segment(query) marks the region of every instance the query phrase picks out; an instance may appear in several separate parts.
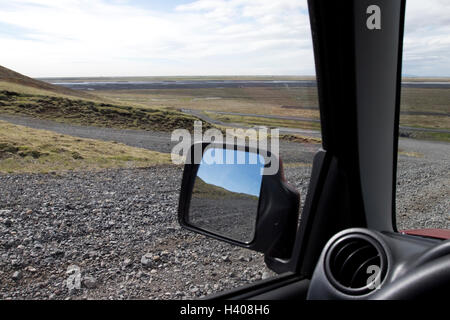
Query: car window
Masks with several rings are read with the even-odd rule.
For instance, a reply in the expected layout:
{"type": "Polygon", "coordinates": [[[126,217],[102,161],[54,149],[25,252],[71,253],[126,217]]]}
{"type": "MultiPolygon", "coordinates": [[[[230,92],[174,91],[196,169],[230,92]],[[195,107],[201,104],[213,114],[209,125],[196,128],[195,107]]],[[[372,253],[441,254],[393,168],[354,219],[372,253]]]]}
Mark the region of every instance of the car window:
{"type": "Polygon", "coordinates": [[[29,2],[11,0],[0,5],[0,139],[0,299],[183,299],[196,298],[234,288],[276,275],[265,266],[263,255],[190,232],[180,227],[177,220],[178,201],[183,170],[182,159],[172,155],[178,141],[170,141],[174,130],[183,129],[193,134],[195,121],[199,121],[204,134],[207,129],[238,129],[267,130],[274,140],[279,129],[279,154],[283,161],[286,179],[300,192],[302,205],[306,196],[313,155],[320,147],[321,138],[313,52],[306,0],[294,1],[133,1],[50,2],[37,0],[29,2]]]}
{"type": "Polygon", "coordinates": [[[450,228],[450,204],[449,199],[450,165],[449,161],[450,155],[450,66],[449,61],[450,43],[445,40],[445,35],[449,34],[450,27],[442,14],[443,10],[448,10],[448,5],[441,1],[430,1],[426,3],[412,0],[406,2],[405,33],[403,60],[403,78],[400,113],[400,132],[397,179],[397,226],[398,230],[423,229],[446,229],[450,228]]]}

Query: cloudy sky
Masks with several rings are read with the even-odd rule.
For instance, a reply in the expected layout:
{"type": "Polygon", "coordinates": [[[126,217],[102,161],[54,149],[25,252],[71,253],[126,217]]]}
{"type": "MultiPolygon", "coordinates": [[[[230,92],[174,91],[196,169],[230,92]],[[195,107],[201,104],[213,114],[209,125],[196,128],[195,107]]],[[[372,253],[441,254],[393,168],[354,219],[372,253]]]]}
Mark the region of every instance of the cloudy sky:
{"type": "MultiPolygon", "coordinates": [[[[81,76],[207,75],[314,75],[314,64],[306,0],[72,0],[0,0],[0,65],[34,77],[81,76]]],[[[450,76],[450,0],[408,0],[404,60],[404,74],[420,76],[450,76]]]]}

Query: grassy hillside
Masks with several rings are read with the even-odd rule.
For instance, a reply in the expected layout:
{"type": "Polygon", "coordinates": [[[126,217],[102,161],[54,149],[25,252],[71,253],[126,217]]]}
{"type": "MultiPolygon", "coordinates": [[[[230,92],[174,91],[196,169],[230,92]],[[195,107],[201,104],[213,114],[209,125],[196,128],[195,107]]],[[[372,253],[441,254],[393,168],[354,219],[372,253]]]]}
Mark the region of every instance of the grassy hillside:
{"type": "MultiPolygon", "coordinates": [[[[174,111],[170,111],[162,109],[138,108],[102,103],[91,101],[49,96],[28,94],[4,90],[0,92],[0,112],[5,113],[31,116],[39,118],[84,125],[92,125],[104,127],[126,128],[163,131],[170,131],[180,128],[193,129],[193,123],[197,118],[174,111]]],[[[211,126],[203,124],[207,128],[211,126]]]]}
{"type": "Polygon", "coordinates": [[[59,86],[54,85],[28,77],[7,68],[0,66],[0,86],[5,86],[5,83],[18,85],[17,89],[18,88],[22,87],[30,89],[34,89],[42,92],[43,91],[50,92],[54,94],[65,95],[74,97],[91,99],[95,99],[95,97],[87,93],[81,91],[77,91],[59,86]]]}
{"type": "MultiPolygon", "coordinates": [[[[168,110],[164,108],[142,108],[133,104],[129,105],[121,103],[112,103],[107,99],[95,96],[81,91],[77,91],[53,85],[27,77],[13,71],[0,66],[0,113],[23,115],[63,122],[85,125],[163,131],[169,131],[182,128],[193,130],[193,123],[198,119],[193,116],[187,115],[175,110],[168,110]]],[[[203,123],[204,128],[210,128],[211,124],[203,123]]]]}
{"type": "Polygon", "coordinates": [[[0,172],[7,173],[40,172],[75,170],[91,170],[109,168],[127,168],[146,167],[171,163],[170,154],[166,154],[139,148],[131,147],[119,143],[99,141],[99,140],[77,138],[71,136],[58,134],[50,131],[34,129],[22,126],[13,125],[0,120],[0,172]]]}
{"type": "Polygon", "coordinates": [[[214,199],[229,198],[234,198],[234,199],[238,198],[245,199],[258,200],[258,197],[251,195],[243,193],[236,193],[215,185],[207,183],[199,177],[197,175],[195,182],[193,193],[193,197],[202,198],[214,199]]]}

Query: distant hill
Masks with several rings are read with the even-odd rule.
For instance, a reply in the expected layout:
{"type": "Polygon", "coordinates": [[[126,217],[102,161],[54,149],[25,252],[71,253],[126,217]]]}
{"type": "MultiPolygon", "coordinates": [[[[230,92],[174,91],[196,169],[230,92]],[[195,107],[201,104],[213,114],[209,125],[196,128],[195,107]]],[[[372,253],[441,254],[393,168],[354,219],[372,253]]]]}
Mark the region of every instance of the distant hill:
{"type": "Polygon", "coordinates": [[[198,176],[197,175],[193,191],[193,197],[206,198],[214,199],[223,198],[227,198],[231,199],[234,198],[238,198],[249,199],[257,201],[259,197],[248,194],[242,193],[233,192],[221,187],[211,184],[207,183],[198,176]]]}
{"type": "MultiPolygon", "coordinates": [[[[169,132],[178,129],[192,130],[194,123],[199,118],[176,111],[159,108],[146,108],[130,106],[119,101],[111,100],[84,92],[58,86],[28,77],[4,67],[0,65],[0,114],[22,115],[61,122],[80,125],[127,129],[153,130],[169,132]]],[[[204,130],[211,128],[211,124],[202,121],[204,130]]]]}
{"type": "Polygon", "coordinates": [[[30,87],[37,89],[48,91],[58,94],[88,99],[98,99],[98,98],[84,92],[74,90],[60,86],[53,85],[49,83],[41,81],[31,78],[9,69],[4,67],[0,65],[0,82],[6,82],[16,84],[23,86],[30,87]]]}

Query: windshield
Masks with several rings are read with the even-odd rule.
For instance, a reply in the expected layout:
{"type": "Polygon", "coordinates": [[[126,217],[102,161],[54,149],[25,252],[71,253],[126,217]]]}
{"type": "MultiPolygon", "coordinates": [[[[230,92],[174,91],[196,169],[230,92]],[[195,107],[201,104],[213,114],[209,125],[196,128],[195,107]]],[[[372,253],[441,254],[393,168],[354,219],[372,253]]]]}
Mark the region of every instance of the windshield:
{"type": "MultiPolygon", "coordinates": [[[[242,138],[245,145],[257,139],[262,149],[265,143],[283,158],[286,178],[300,191],[303,204],[308,187],[312,158],[321,145],[319,114],[310,26],[306,0],[292,1],[213,1],[197,0],[153,1],[83,1],[11,0],[0,3],[0,298],[63,299],[195,299],[275,276],[264,264],[264,255],[195,234],[178,226],[177,213],[183,167],[185,144],[220,136],[228,129],[243,129],[226,136],[242,138]]],[[[206,181],[205,193],[226,194],[229,188],[235,200],[223,200],[225,210],[245,202],[256,211],[261,180],[250,181],[245,175],[262,169],[254,165],[255,170],[240,173],[231,178],[224,170],[224,190],[217,188],[218,181],[206,181]],[[235,187],[247,181],[249,189],[235,187]]]]}

